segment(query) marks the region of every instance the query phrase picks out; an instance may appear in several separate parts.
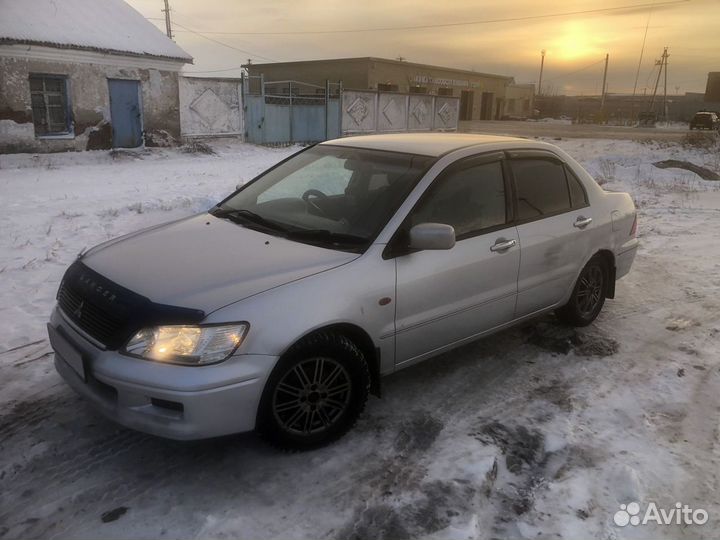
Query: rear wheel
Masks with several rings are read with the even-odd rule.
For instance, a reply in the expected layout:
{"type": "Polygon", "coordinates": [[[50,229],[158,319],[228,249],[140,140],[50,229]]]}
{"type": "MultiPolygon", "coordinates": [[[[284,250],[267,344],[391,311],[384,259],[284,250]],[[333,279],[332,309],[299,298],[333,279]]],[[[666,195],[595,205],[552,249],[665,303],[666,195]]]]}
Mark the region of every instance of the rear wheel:
{"type": "Polygon", "coordinates": [[[564,322],[573,326],[586,326],[593,322],[600,312],[604,304],[607,289],[609,272],[605,261],[601,255],[595,255],[586,265],[581,272],[568,303],[556,311],[558,318],[564,322]]]}
{"type": "Polygon", "coordinates": [[[265,386],[258,413],[257,429],[264,438],[277,447],[290,450],[302,450],[325,445],[339,438],[353,426],[363,410],[367,400],[370,382],[369,370],[361,351],[345,336],[333,333],[318,333],[295,345],[278,363],[265,386]]]}

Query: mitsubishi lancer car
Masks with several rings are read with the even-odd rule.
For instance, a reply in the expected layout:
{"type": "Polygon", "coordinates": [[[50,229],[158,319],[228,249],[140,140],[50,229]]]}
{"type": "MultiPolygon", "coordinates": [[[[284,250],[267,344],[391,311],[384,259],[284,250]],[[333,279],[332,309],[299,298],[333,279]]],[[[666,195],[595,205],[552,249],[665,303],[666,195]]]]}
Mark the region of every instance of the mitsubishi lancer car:
{"type": "Polygon", "coordinates": [[[522,139],[477,135],[427,133],[360,136],[333,140],[306,148],[264,172],[206,212],[113,239],[80,254],[64,275],[48,328],[57,370],[64,380],[104,415],[126,427],[173,439],[199,439],[255,430],[276,446],[301,450],[329,443],[346,433],[360,416],[370,393],[380,394],[381,377],[552,310],[566,324],[584,326],[596,319],[606,299],[615,297],[615,281],[629,272],[638,246],[636,211],[629,194],[605,192],[575,160],[552,144],[522,139]]]}

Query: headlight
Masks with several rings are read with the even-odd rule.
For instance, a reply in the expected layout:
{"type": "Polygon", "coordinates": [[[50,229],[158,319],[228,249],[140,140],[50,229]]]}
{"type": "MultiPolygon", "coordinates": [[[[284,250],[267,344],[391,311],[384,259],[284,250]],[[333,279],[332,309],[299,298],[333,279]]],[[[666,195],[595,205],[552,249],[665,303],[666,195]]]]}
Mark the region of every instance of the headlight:
{"type": "Polygon", "coordinates": [[[192,326],[179,325],[152,327],[141,330],[130,339],[122,352],[130,355],[162,362],[192,365],[202,365],[219,362],[229,357],[241,343],[249,327],[246,322],[226,325],[192,326]]]}

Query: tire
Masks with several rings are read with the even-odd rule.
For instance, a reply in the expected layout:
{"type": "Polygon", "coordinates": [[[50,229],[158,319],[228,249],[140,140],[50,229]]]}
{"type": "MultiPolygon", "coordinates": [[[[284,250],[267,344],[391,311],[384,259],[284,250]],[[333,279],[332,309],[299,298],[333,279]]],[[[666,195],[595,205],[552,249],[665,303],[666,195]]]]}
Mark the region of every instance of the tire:
{"type": "Polygon", "coordinates": [[[256,429],[265,440],[279,449],[294,451],[306,450],[326,445],[340,438],[353,427],[363,410],[367,401],[371,380],[367,363],[362,353],[352,341],[343,335],[330,332],[322,332],[310,336],[295,345],[278,361],[265,386],[258,411],[256,429]]]}
{"type": "Polygon", "coordinates": [[[604,305],[608,284],[609,273],[605,259],[600,255],[594,255],[581,271],[568,302],[556,311],[558,318],[569,325],[581,327],[591,324],[596,318],[604,305]]]}

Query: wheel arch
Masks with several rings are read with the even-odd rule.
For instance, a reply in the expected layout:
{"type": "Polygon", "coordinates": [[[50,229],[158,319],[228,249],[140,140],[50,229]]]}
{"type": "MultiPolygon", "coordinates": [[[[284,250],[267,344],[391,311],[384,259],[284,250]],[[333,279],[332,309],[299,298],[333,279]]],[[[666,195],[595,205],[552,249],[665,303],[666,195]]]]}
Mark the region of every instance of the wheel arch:
{"type": "Polygon", "coordinates": [[[314,335],[321,333],[333,333],[342,335],[351,341],[362,353],[367,363],[371,378],[370,393],[381,398],[381,386],[380,365],[381,367],[380,349],[376,347],[370,335],[362,328],[356,324],[339,322],[316,328],[304,334],[295,340],[283,353],[281,357],[288,353],[295,345],[314,335]]]}
{"type": "Polygon", "coordinates": [[[604,297],[612,299],[615,297],[616,270],[614,253],[610,250],[606,249],[600,249],[592,256],[601,256],[607,266],[608,274],[608,278],[604,297]]]}

